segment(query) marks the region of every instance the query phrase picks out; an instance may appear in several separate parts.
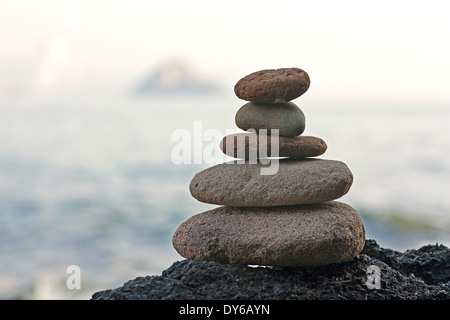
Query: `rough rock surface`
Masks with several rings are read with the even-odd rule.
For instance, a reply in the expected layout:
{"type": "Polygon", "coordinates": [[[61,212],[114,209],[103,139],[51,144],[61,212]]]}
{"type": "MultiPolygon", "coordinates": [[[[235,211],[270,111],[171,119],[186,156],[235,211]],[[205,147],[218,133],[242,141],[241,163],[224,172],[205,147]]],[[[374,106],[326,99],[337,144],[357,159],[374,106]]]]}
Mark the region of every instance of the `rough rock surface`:
{"type": "Polygon", "coordinates": [[[240,98],[244,100],[265,103],[269,103],[289,101],[299,97],[307,91],[310,85],[310,78],[306,72],[298,68],[283,68],[275,70],[273,69],[267,70],[263,70],[252,73],[244,77],[237,82],[234,88],[235,94],[240,98]]]}
{"type": "Polygon", "coordinates": [[[119,288],[97,292],[92,295],[92,300],[135,300],[139,299],[156,300],[168,299],[173,300],[185,299],[190,300],[216,299],[237,300],[241,299],[252,300],[262,299],[269,300],[291,300],[295,299],[308,300],[316,299],[325,300],[446,300],[450,300],[450,249],[441,245],[429,245],[416,250],[412,250],[402,253],[387,249],[380,248],[374,240],[366,240],[364,250],[351,261],[323,266],[286,268],[276,267],[252,267],[244,265],[231,265],[191,260],[184,260],[176,262],[159,276],[150,276],[140,277],[129,281],[119,288]],[[366,284],[367,278],[366,270],[371,264],[380,267],[381,289],[369,289],[366,284]],[[418,270],[413,275],[410,270],[418,270]]]}
{"type": "Polygon", "coordinates": [[[365,238],[365,232],[362,220],[357,211],[347,204],[335,201],[325,203],[306,205],[270,207],[233,207],[223,206],[193,216],[179,226],[173,237],[173,246],[180,255],[188,259],[211,261],[222,263],[279,266],[298,266],[330,264],[350,260],[358,254],[364,246],[365,238]]]}
{"type": "Polygon", "coordinates": [[[235,116],[235,122],[237,127],[245,131],[252,129],[258,133],[271,134],[273,129],[278,129],[278,133],[280,136],[293,137],[300,135],[305,131],[305,116],[301,109],[298,106],[291,102],[268,104],[249,102],[241,107],[237,112],[235,116]],[[265,130],[263,133],[261,129],[265,130]]]}
{"type": "Polygon", "coordinates": [[[273,156],[286,157],[290,157],[294,158],[299,157],[314,157],[322,155],[326,151],[327,147],[326,143],[320,138],[309,136],[285,137],[279,136],[278,140],[268,135],[263,135],[252,133],[239,133],[225,136],[220,144],[221,150],[230,157],[250,159],[269,157],[273,156]],[[272,155],[272,151],[276,152],[276,154],[272,155]]]}
{"type": "Polygon", "coordinates": [[[265,167],[274,166],[274,164],[248,163],[241,163],[235,161],[219,164],[206,169],[196,174],[191,181],[189,189],[193,197],[202,202],[221,205],[236,206],[275,206],[318,203],[338,199],[348,192],[353,182],[353,175],[345,163],[335,160],[313,159],[292,159],[288,158],[279,160],[278,172],[271,175],[261,175],[261,168],[265,167]]]}

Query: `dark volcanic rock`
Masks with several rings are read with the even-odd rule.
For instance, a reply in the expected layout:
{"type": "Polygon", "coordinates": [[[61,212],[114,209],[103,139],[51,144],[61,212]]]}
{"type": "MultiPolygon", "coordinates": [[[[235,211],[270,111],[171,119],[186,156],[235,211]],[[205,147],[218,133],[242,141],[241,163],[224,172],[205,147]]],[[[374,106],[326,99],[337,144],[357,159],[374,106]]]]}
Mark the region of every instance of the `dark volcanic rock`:
{"type": "Polygon", "coordinates": [[[179,300],[224,299],[230,300],[243,299],[249,300],[260,299],[280,300],[301,299],[340,300],[344,299],[359,300],[399,299],[404,300],[450,300],[450,249],[442,245],[428,245],[416,250],[409,250],[404,253],[382,248],[373,240],[367,240],[362,253],[349,262],[312,267],[281,268],[277,267],[253,267],[242,265],[233,265],[187,260],[176,262],[159,276],[139,277],[126,283],[121,287],[111,290],[101,291],[93,294],[92,300],[173,299],[179,300]],[[367,269],[371,264],[380,268],[381,289],[369,289],[367,285],[367,269]]]}
{"type": "Polygon", "coordinates": [[[443,245],[427,245],[417,249],[412,249],[402,253],[393,250],[381,248],[378,246],[375,240],[366,240],[366,244],[363,253],[380,260],[387,264],[391,267],[405,274],[413,273],[416,276],[422,279],[428,284],[449,283],[450,281],[450,249],[443,245]]]}

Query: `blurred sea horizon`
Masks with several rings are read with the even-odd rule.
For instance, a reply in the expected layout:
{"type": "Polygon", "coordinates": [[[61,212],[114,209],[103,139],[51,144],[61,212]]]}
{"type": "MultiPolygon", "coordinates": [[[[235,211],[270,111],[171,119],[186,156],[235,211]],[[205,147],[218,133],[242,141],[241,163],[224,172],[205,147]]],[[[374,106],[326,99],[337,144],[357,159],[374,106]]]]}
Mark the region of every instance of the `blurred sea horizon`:
{"type": "MultiPolygon", "coordinates": [[[[234,115],[245,102],[236,98],[231,90],[200,94],[136,96],[128,92],[112,91],[78,95],[61,94],[39,99],[32,97],[0,102],[0,250],[2,257],[0,268],[0,299],[88,299],[93,292],[116,287],[137,276],[156,275],[181,258],[172,247],[171,238],[176,228],[190,216],[217,207],[199,202],[190,196],[188,186],[191,178],[212,163],[175,165],[171,160],[171,150],[178,143],[170,140],[172,132],[181,127],[193,133],[194,121],[202,121],[203,129],[236,130],[234,115]],[[80,266],[82,274],[82,290],[68,290],[65,285],[67,267],[73,264],[80,266]]],[[[381,246],[401,251],[437,242],[450,246],[450,198],[447,191],[450,184],[449,140],[450,106],[446,104],[353,103],[312,100],[307,94],[293,101],[306,113],[306,129],[304,134],[320,137],[328,144],[328,150],[319,158],[339,160],[346,163],[354,175],[354,182],[348,194],[338,200],[349,204],[361,213],[366,229],[366,238],[376,239],[381,246]]]]}

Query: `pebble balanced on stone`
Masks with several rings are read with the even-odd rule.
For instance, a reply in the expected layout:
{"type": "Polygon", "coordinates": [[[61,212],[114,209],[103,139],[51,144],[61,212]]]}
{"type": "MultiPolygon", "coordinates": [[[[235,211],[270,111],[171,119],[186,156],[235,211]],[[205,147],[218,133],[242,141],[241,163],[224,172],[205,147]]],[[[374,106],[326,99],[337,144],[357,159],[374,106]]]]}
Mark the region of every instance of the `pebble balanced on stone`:
{"type": "Polygon", "coordinates": [[[250,74],[238,81],[234,89],[238,97],[249,102],[237,112],[235,120],[238,127],[243,130],[253,129],[254,133],[245,132],[224,137],[220,146],[224,153],[236,158],[246,158],[245,163],[235,161],[214,166],[202,171],[195,175],[190,184],[190,191],[193,197],[202,202],[219,205],[220,207],[193,216],[179,226],[172,239],[174,247],[183,258],[232,264],[291,266],[320,265],[348,261],[357,255],[363,248],[365,241],[365,229],[360,215],[349,205],[335,201],[348,192],[353,181],[353,175],[346,165],[341,161],[312,158],[322,155],[327,149],[326,143],[320,138],[301,135],[305,129],[305,116],[298,106],[290,101],[304,94],[309,89],[310,79],[306,72],[297,68],[286,68],[274,70],[264,70],[250,74]],[[277,174],[261,175],[261,168],[268,165],[260,161],[249,162],[253,155],[270,157],[273,143],[277,143],[278,155],[286,158],[280,159],[277,174]],[[273,129],[279,129],[279,139],[273,139],[268,132],[273,129]],[[267,129],[267,135],[260,134],[261,129],[267,129]],[[239,139],[240,135],[245,135],[244,139],[239,139]]]}

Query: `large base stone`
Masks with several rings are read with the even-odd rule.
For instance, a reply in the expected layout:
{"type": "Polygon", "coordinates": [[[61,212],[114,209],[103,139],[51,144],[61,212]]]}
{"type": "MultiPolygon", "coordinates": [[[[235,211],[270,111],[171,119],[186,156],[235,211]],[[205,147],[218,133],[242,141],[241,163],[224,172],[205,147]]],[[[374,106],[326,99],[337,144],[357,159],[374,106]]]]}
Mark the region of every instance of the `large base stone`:
{"type": "Polygon", "coordinates": [[[365,231],[361,217],[353,208],[346,204],[334,201],[320,204],[263,208],[259,207],[247,208],[230,207],[224,206],[193,216],[179,226],[173,237],[173,245],[180,255],[188,259],[193,259],[223,263],[236,264],[283,266],[294,266],[319,265],[346,261],[356,256],[363,249],[365,238],[365,231]]]}

